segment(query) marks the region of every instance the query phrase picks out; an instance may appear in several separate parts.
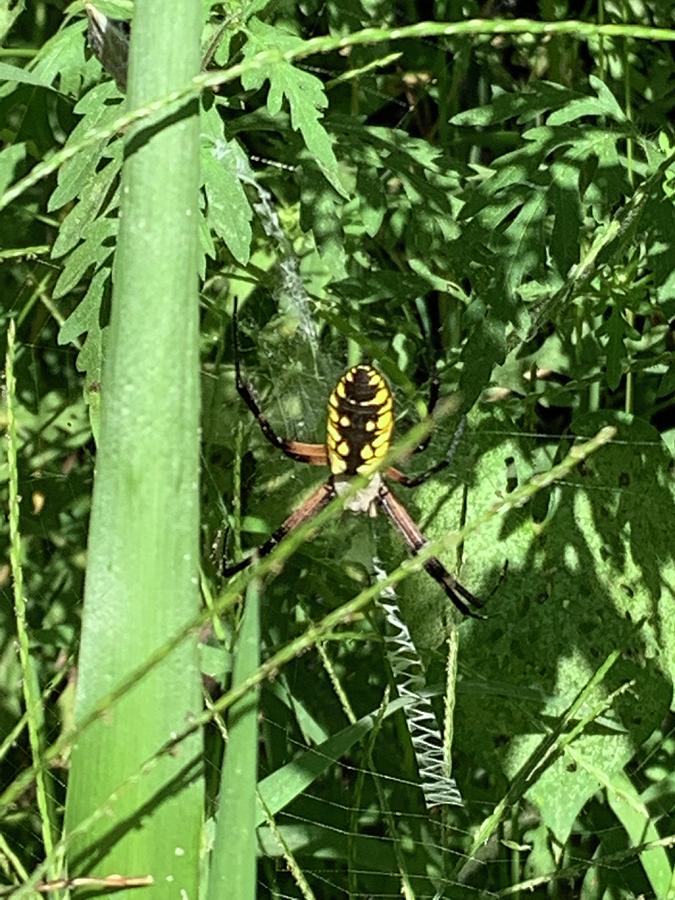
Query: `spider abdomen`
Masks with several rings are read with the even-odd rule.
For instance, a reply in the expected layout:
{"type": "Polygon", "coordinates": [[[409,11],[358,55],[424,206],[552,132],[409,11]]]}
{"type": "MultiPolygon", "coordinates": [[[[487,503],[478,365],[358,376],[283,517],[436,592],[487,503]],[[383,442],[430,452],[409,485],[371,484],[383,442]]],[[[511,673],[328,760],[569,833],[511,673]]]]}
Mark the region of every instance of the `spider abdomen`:
{"type": "Polygon", "coordinates": [[[328,401],[327,446],[329,463],[333,475],[368,475],[389,450],[393,428],[393,396],[383,376],[373,366],[362,364],[348,369],[338,382],[328,401]]]}

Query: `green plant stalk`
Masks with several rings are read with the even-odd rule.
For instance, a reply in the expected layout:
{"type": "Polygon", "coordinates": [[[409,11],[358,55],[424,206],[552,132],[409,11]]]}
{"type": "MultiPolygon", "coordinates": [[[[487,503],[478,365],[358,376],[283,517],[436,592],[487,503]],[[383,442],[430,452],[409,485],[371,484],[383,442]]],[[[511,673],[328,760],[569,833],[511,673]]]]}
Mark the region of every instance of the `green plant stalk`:
{"type": "Polygon", "coordinates": [[[400,893],[407,900],[414,900],[415,895],[411,883],[395,817],[392,813],[390,799],[384,787],[373,758],[373,753],[376,740],[381,730],[389,697],[389,692],[387,688],[384,695],[364,751],[364,757],[367,767],[370,771],[379,801],[387,826],[388,836],[392,843],[392,847],[397,864],[398,873],[400,877],[400,893]]]}
{"type": "Polygon", "coordinates": [[[443,736],[445,775],[449,780],[452,774],[452,748],[454,733],[454,715],[456,696],[457,673],[459,650],[459,635],[457,627],[453,622],[450,628],[447,641],[446,677],[444,707],[444,723],[443,736]]]}
{"type": "MultiPolygon", "coordinates": [[[[44,713],[37,672],[30,652],[26,606],[23,584],[22,543],[19,525],[20,520],[17,455],[18,451],[16,416],[16,385],[14,371],[16,329],[13,318],[9,323],[6,360],[7,420],[7,453],[9,492],[9,507],[10,561],[13,579],[13,591],[15,618],[22,678],[22,683],[31,752],[34,763],[40,759],[44,751],[44,713]]],[[[54,789],[50,773],[42,768],[36,775],[36,795],[45,854],[49,857],[53,852],[56,827],[53,803],[54,789]]],[[[52,870],[49,875],[55,878],[56,872],[52,870]]]]}
{"type": "Polygon", "coordinates": [[[258,802],[264,813],[267,826],[281,848],[285,863],[299,890],[304,900],[315,900],[315,896],[308,883],[300,866],[295,858],[291,849],[285,839],[282,831],[277,826],[267,806],[258,792],[258,802]]]}
{"type": "MultiPolygon", "coordinates": [[[[443,712],[443,744],[444,776],[449,780],[452,776],[452,750],[454,735],[454,717],[456,702],[457,676],[459,651],[459,630],[452,621],[449,625],[446,643],[447,649],[447,656],[445,665],[446,673],[443,712]]],[[[449,837],[452,833],[451,826],[451,808],[446,805],[441,807],[440,817],[442,826],[440,830],[439,844],[449,850],[449,837]]],[[[443,876],[447,878],[447,871],[449,856],[445,853],[442,858],[443,862],[443,876]]]]}
{"type": "MultiPolygon", "coordinates": [[[[21,733],[28,723],[28,715],[25,711],[19,719],[18,719],[9,732],[5,734],[0,742],[0,762],[4,759],[7,754],[15,745],[21,733]]],[[[42,692],[41,699],[43,707],[52,693],[66,677],[71,669],[72,660],[68,659],[65,665],[59,670],[45,687],[42,692]]]]}
{"type": "MultiPolygon", "coordinates": [[[[127,677],[196,617],[198,610],[198,532],[199,411],[198,276],[199,109],[192,99],[156,128],[132,128],[126,135],[126,158],[122,176],[120,228],[114,267],[112,313],[102,377],[102,414],[89,538],[83,621],[75,715],[77,723],[87,721],[114,684],[127,677]]],[[[65,820],[71,875],[150,875],[161,887],[163,897],[197,896],[203,785],[195,763],[201,757],[201,739],[197,730],[180,750],[134,780],[141,764],[202,711],[195,637],[165,653],[149,674],[93,720],[74,745],[65,820]],[[112,803],[115,787],[132,777],[129,790],[112,803]],[[81,827],[102,806],[109,814],[81,827]]],[[[135,5],[129,68],[128,101],[131,108],[156,100],[189,81],[200,69],[201,5],[188,0],[138,0],[135,5]]]]}
{"type": "Polygon", "coordinates": [[[13,866],[14,870],[19,878],[27,879],[28,875],[20,859],[9,845],[4,835],[0,831],[0,858],[2,861],[2,868],[5,875],[8,879],[11,877],[9,865],[13,866]]]}
{"type": "Polygon", "coordinates": [[[540,22],[526,19],[504,20],[486,20],[474,19],[461,22],[422,22],[399,28],[367,28],[342,37],[329,36],[313,38],[285,52],[273,49],[263,51],[250,58],[227,69],[211,71],[201,74],[157,99],[135,107],[104,127],[93,129],[79,142],[56,153],[48,160],[38,164],[24,177],[7,188],[0,198],[0,211],[31,186],[58,169],[63,163],[87,147],[127,129],[131,124],[154,116],[167,117],[177,103],[197,96],[204,90],[234,81],[249,72],[260,70],[281,62],[294,62],[315,54],[332,52],[354,46],[371,45],[403,39],[504,34],[529,34],[540,35],[569,34],[578,39],[594,39],[602,36],[659,41],[675,41],[675,29],[619,24],[597,24],[572,20],[556,22],[540,22]]]}
{"type": "MultiPolygon", "coordinates": [[[[229,897],[239,900],[255,900],[257,884],[256,862],[257,846],[255,823],[257,809],[256,804],[258,728],[258,691],[252,691],[230,707],[228,718],[228,740],[222,769],[214,843],[211,858],[207,899],[212,900],[229,897]]],[[[257,579],[248,585],[245,609],[237,639],[233,671],[233,684],[237,685],[256,671],[259,665],[260,645],[260,600],[259,583],[257,579]]]]}
{"type": "MultiPolygon", "coordinates": [[[[628,42],[626,38],[621,45],[621,52],[623,64],[624,88],[624,103],[627,120],[634,125],[633,117],[632,98],[631,74],[628,42]]],[[[629,414],[633,414],[634,396],[634,373],[629,370],[625,377],[625,392],[624,411],[629,414]]],[[[633,188],[634,182],[634,166],[633,137],[629,134],[626,139],[627,171],[629,183],[633,188]]],[[[634,311],[628,307],[625,312],[627,322],[631,329],[634,327],[634,311]]],[[[625,1],[622,5],[624,17],[628,11],[625,1]]]]}
{"type": "MultiPolygon", "coordinates": [[[[368,769],[366,765],[359,765],[357,770],[356,780],[353,792],[349,820],[349,828],[347,836],[347,856],[348,896],[356,895],[358,889],[356,875],[357,866],[356,847],[356,837],[359,833],[359,826],[361,811],[363,807],[364,788],[368,769]]],[[[379,726],[381,715],[386,716],[389,707],[390,687],[386,686],[377,716],[373,721],[373,727],[379,726]]],[[[367,763],[367,755],[364,751],[364,757],[367,763]]]]}
{"type": "Polygon", "coordinates": [[[328,676],[329,680],[347,720],[352,725],[356,723],[357,719],[347,694],[340,680],[339,675],[334,666],[326,648],[325,642],[317,642],[316,648],[324,668],[328,676]]]}

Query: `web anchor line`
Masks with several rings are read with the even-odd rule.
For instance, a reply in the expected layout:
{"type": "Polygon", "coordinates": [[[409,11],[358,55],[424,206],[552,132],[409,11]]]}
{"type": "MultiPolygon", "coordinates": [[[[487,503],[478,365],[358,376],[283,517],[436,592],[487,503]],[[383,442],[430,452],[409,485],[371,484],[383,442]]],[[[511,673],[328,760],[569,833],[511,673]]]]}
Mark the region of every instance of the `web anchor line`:
{"type": "MultiPolygon", "coordinates": [[[[386,620],[384,639],[385,649],[399,697],[410,701],[403,709],[418,768],[423,796],[427,807],[446,805],[463,807],[464,803],[456,781],[446,773],[442,738],[430,700],[423,693],[426,687],[423,667],[407,626],[401,619],[395,592],[392,586],[386,586],[376,601],[386,620]]],[[[382,580],[387,576],[378,559],[373,559],[376,580],[382,580]]]]}

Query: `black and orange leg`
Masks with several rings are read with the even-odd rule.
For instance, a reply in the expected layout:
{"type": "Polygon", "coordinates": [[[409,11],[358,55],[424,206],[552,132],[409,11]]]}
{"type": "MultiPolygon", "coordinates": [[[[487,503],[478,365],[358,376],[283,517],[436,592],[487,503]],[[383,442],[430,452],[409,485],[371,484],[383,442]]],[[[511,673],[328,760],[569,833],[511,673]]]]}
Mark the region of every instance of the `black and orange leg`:
{"type": "Polygon", "coordinates": [[[260,408],[249,385],[242,377],[238,333],[237,300],[235,296],[232,318],[233,341],[236,387],[240,396],[257,421],[264,436],[272,445],[289,457],[296,461],[316,465],[327,465],[328,461],[325,445],[306,443],[287,439],[277,435],[270,423],[260,408]]]}
{"type": "MultiPolygon", "coordinates": [[[[436,557],[432,557],[424,563],[424,568],[429,575],[440,584],[448,597],[457,609],[464,615],[480,619],[485,617],[471,610],[467,604],[479,609],[483,607],[483,603],[457,580],[436,557]]],[[[402,536],[411,553],[415,555],[429,543],[405,508],[385,485],[380,489],[379,498],[380,503],[394,525],[402,536]]]]}
{"type": "MultiPolygon", "coordinates": [[[[413,304],[413,310],[421,335],[427,331],[431,349],[427,354],[427,369],[429,376],[429,390],[426,413],[427,417],[432,417],[440,396],[440,381],[437,370],[436,363],[441,351],[439,336],[441,324],[438,318],[438,308],[428,303],[426,305],[427,319],[426,324],[416,304],[413,304]]],[[[413,455],[424,451],[428,446],[431,439],[431,431],[412,452],[413,455]]]]}
{"type": "Polygon", "coordinates": [[[266,556],[290,533],[299,526],[309,521],[321,511],[335,497],[336,493],[332,481],[328,481],[320,486],[301,506],[297,508],[267,540],[249,556],[239,562],[228,566],[224,566],[222,572],[224,576],[229,577],[246,568],[258,559],[266,556]]]}
{"type": "Polygon", "coordinates": [[[421,484],[437,473],[449,467],[452,463],[455,453],[464,433],[466,419],[463,415],[456,430],[448,452],[445,457],[421,473],[414,475],[408,475],[394,467],[389,467],[385,472],[386,476],[404,487],[415,487],[421,484]]]}
{"type": "MultiPolygon", "coordinates": [[[[436,362],[441,352],[441,346],[439,338],[441,323],[438,317],[438,309],[432,306],[427,306],[428,321],[426,325],[417,307],[413,305],[414,310],[420,332],[424,333],[428,328],[430,341],[432,348],[427,365],[429,376],[429,391],[427,401],[426,416],[430,417],[434,414],[440,398],[440,380],[437,369],[436,362]]],[[[419,475],[415,476],[409,476],[394,467],[387,471],[389,477],[406,487],[412,487],[417,486],[437,472],[449,466],[464,428],[465,422],[462,418],[448,453],[444,459],[419,475]]],[[[431,440],[432,434],[431,429],[426,436],[412,451],[410,455],[415,455],[426,450],[431,440]]]]}
{"type": "MultiPolygon", "coordinates": [[[[427,417],[431,417],[437,406],[440,395],[440,380],[435,365],[431,369],[431,373],[429,387],[429,394],[427,400],[427,408],[426,413],[427,417]]],[[[425,438],[413,449],[412,454],[413,455],[423,452],[428,447],[433,432],[429,431],[425,438]]]]}

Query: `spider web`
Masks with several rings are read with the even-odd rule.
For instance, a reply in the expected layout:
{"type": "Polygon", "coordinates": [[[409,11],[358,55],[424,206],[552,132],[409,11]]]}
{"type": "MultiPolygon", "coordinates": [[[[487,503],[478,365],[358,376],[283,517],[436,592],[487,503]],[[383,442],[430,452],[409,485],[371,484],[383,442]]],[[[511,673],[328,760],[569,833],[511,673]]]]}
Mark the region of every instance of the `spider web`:
{"type": "MultiPolygon", "coordinates": [[[[566,867],[578,866],[577,879],[598,871],[588,856],[589,841],[599,858],[622,846],[631,832],[625,818],[618,825],[595,797],[601,787],[612,797],[623,795],[625,768],[634,773],[633,804],[656,790],[635,750],[652,734],[661,734],[661,751],[671,755],[672,736],[658,730],[669,705],[675,637],[665,610],[672,601],[672,551],[659,523],[673,519],[671,460],[655,429],[617,414],[577,417],[566,434],[520,431],[510,405],[483,404],[473,412],[453,470],[402,498],[420,511],[420,520],[430,539],[454,529],[559,460],[579,436],[590,436],[610,420],[619,429],[615,440],[583,468],[538,496],[528,507],[490,521],[466,539],[459,555],[445,560],[471,588],[488,600],[489,622],[463,624],[460,630],[459,678],[454,721],[455,777],[465,799],[464,811],[426,809],[415,755],[387,721],[375,740],[388,750],[368,761],[348,755],[326,769],[323,794],[314,785],[274,817],[316,896],[398,896],[402,888],[419,897],[499,896],[499,891],[528,874],[523,859],[554,877],[563,847],[566,867]],[[593,700],[603,706],[569,748],[545,762],[520,797],[510,802],[508,791],[599,665],[616,646],[626,651],[593,700]],[[484,847],[470,850],[476,831],[500,807],[502,823],[484,847]],[[579,828],[581,810],[596,823],[591,836],[579,828]]],[[[355,592],[344,572],[362,565],[362,573],[382,549],[389,569],[401,559],[401,550],[381,525],[372,537],[364,521],[346,517],[288,564],[282,584],[270,585],[269,607],[283,605],[293,584],[293,598],[312,619],[355,592]]],[[[420,651],[439,724],[444,722],[438,685],[444,682],[444,644],[448,627],[448,606],[433,582],[423,574],[404,580],[398,593],[404,619],[420,651]]],[[[327,714],[332,702],[317,690],[317,669],[297,666],[284,677],[289,718],[265,720],[273,735],[281,729],[298,753],[320,743],[321,731],[306,723],[327,714]],[[290,737],[303,723],[305,742],[290,737]]],[[[368,680],[386,690],[385,672],[369,644],[381,641],[381,625],[369,635],[355,626],[338,643],[328,681],[362,711],[368,680]]],[[[639,864],[634,856],[607,861],[605,877],[629,887],[640,880],[641,865],[654,885],[660,883],[644,856],[639,864]]],[[[260,895],[299,896],[299,886],[262,862],[260,895]]],[[[642,819],[645,835],[662,818],[666,833],[672,808],[660,793],[658,815],[642,819]]],[[[261,828],[262,855],[274,859],[284,855],[272,830],[261,828]]],[[[451,424],[442,422],[428,453],[433,458],[452,441],[451,424]]],[[[271,627],[279,628],[288,606],[271,627]]],[[[378,709],[374,692],[369,709],[378,709]]]]}
{"type": "MultiPolygon", "coordinates": [[[[490,621],[462,626],[455,730],[456,776],[466,802],[464,811],[428,810],[414,753],[385,721],[375,740],[399,751],[353,760],[350,754],[327,768],[320,793],[313,786],[274,816],[283,844],[268,825],[259,831],[263,858],[276,859],[291,850],[308,883],[290,880],[275,867],[261,863],[260,895],[299,896],[309,889],[320,897],[361,896],[495,896],[531,871],[548,871],[547,886],[563,863],[582,879],[600,871],[589,856],[606,857],[605,876],[629,889],[645,875],[652,885],[663,883],[664,849],[657,858],[614,857],[610,851],[639,839],[615,800],[628,791],[636,808],[655,790],[644,760],[635,761],[635,750],[651,735],[659,735],[660,747],[672,760],[672,724],[658,731],[669,704],[675,654],[675,632],[665,608],[672,603],[673,557],[660,523],[674,520],[671,459],[655,428],[613,413],[564,417],[566,433],[522,430],[523,404],[517,395],[506,391],[504,401],[477,404],[453,470],[418,489],[412,500],[431,539],[451,531],[559,460],[578,437],[589,437],[610,421],[619,431],[610,446],[576,473],[539,495],[527,508],[491,520],[466,539],[455,559],[446,560],[479,595],[489,596],[490,621]],[[567,709],[616,646],[625,652],[593,699],[598,707],[575,740],[549,760],[541,749],[567,709]],[[501,822],[481,848],[472,847],[476,833],[497,811],[501,822]],[[517,799],[508,794],[529,765],[533,770],[517,799]],[[595,798],[599,788],[606,790],[614,820],[595,798]],[[582,809],[594,824],[591,836],[580,827],[582,809]],[[622,774],[629,766],[635,785],[622,774]]],[[[383,544],[392,562],[401,555],[386,535],[349,537],[364,527],[360,523],[331,530],[287,568],[295,599],[309,616],[351,594],[344,570],[358,565],[372,574],[374,558],[383,544]]],[[[448,630],[447,605],[435,585],[422,575],[405,580],[400,589],[400,604],[431,685],[444,682],[443,646],[448,630]]],[[[328,698],[319,699],[316,668],[303,675],[295,666],[284,679],[289,717],[265,720],[271,734],[281,730],[300,756],[326,736],[316,720],[328,698]]],[[[288,436],[320,440],[323,409],[315,401],[331,387],[320,373],[295,372],[288,367],[268,379],[276,394],[285,385],[292,402],[278,405],[274,414],[288,436]],[[309,409],[318,430],[298,433],[307,423],[297,409],[309,409]]],[[[338,646],[327,680],[345,708],[356,708],[374,671],[387,672],[365,646],[379,639],[356,628],[338,646]]],[[[643,835],[659,836],[654,824],[662,817],[666,833],[672,809],[661,793],[659,814],[642,816],[643,835]]],[[[429,452],[436,459],[452,441],[452,423],[441,422],[429,452]]],[[[327,369],[341,369],[337,348],[316,353],[327,369]]],[[[276,360],[294,355],[283,349],[266,359],[270,373],[278,372],[276,360]]],[[[283,603],[287,588],[271,586],[270,604],[283,603]]],[[[438,723],[445,720],[437,702],[438,723]]],[[[296,475],[294,491],[305,476],[296,475]]]]}
{"type": "MultiPolygon", "coordinates": [[[[299,794],[287,797],[269,825],[260,825],[259,896],[303,896],[301,885],[286,869],[284,857],[290,849],[315,897],[399,896],[402,888],[417,897],[492,897],[536,871],[551,873],[578,865],[578,884],[598,875],[630,892],[645,879],[658,886],[665,848],[620,858],[612,855],[629,845],[673,834],[672,775],[675,752],[675,723],[668,716],[673,659],[672,546],[661,524],[673,520],[672,460],[650,425],[612,414],[618,437],[578,472],[549,489],[528,507],[489,521],[466,538],[460,557],[445,559],[488,602],[489,622],[461,624],[453,747],[453,774],[465,800],[463,809],[429,809],[425,803],[418,768],[400,712],[377,719],[389,682],[378,623],[355,621],[329,643],[331,669],[313,652],[292,663],[263,692],[261,780],[319,750],[343,725],[341,691],[357,715],[373,714],[369,755],[359,741],[339,756],[326,755],[324,770],[299,794]],[[610,649],[618,647],[625,653],[601,687],[600,698],[612,700],[559,757],[542,766],[531,786],[514,800],[508,794],[524,764],[537,757],[541,744],[610,649]],[[483,847],[472,849],[477,831],[499,809],[502,821],[483,847]],[[621,803],[636,812],[643,831],[637,834],[621,803]],[[602,787],[608,801],[597,799],[602,787]]],[[[521,431],[510,411],[490,403],[473,413],[453,469],[406,497],[431,539],[460,526],[537,472],[546,471],[569,447],[575,436],[521,431]]],[[[379,553],[389,570],[403,557],[401,550],[383,527],[372,537],[365,522],[349,516],[299,553],[267,588],[266,653],[287,637],[355,593],[367,571],[357,565],[379,553]]],[[[427,690],[441,728],[448,607],[434,583],[422,575],[409,578],[399,588],[399,601],[426,670],[427,690]]],[[[11,837],[37,865],[41,861],[32,818],[24,809],[11,823],[11,837]]],[[[302,478],[317,479],[320,473],[281,461],[278,467],[293,472],[283,504],[288,508],[302,478]]],[[[451,440],[451,424],[442,421],[428,453],[434,459],[451,440]]],[[[575,434],[590,435],[608,418],[597,415],[575,419],[575,434]]],[[[302,395],[323,415],[314,400],[324,380],[315,376],[301,381],[302,395]]],[[[18,774],[31,760],[20,742],[10,756],[18,774]]],[[[62,800],[65,780],[60,769],[53,771],[57,805],[62,800]]],[[[270,529],[279,522],[269,504],[263,505],[270,529]]],[[[337,354],[323,354],[327,367],[338,364],[337,354]]]]}

